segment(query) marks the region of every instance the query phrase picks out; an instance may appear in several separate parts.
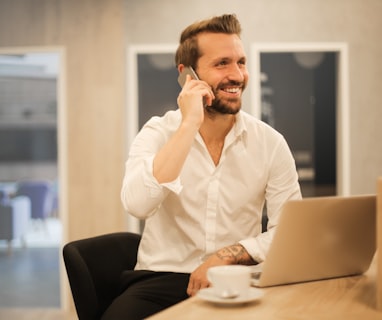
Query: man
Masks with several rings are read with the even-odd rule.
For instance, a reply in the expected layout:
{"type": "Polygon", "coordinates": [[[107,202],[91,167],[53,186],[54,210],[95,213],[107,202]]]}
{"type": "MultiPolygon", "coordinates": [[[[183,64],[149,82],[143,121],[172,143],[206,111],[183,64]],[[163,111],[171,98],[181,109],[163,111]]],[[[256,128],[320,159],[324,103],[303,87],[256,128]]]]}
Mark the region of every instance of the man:
{"type": "Polygon", "coordinates": [[[264,123],[241,111],[241,98],[248,81],[247,60],[240,37],[241,27],[235,15],[224,15],[196,23],[183,30],[176,56],[176,62],[179,73],[183,72],[185,67],[193,67],[200,80],[193,79],[188,75],[177,100],[179,109],[151,119],[137,136],[131,148],[121,193],[123,204],[129,213],[146,221],[138,253],[138,260],[135,270],[123,274],[123,292],[105,313],[104,319],[136,319],[140,319],[196,294],[200,290],[209,286],[206,274],[207,269],[213,266],[229,264],[249,265],[259,263],[265,259],[283,204],[288,200],[301,198],[295,164],[287,144],[281,135],[264,123]],[[261,233],[262,211],[266,202],[269,222],[267,232],[261,233]]]}

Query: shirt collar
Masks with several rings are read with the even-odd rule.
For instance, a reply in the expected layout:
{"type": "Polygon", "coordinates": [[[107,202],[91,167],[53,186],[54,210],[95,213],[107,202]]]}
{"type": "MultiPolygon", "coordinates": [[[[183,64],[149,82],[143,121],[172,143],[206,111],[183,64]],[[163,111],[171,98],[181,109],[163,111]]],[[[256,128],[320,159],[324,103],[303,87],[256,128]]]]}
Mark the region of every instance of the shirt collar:
{"type": "MultiPolygon", "coordinates": [[[[239,111],[236,115],[235,123],[231,131],[236,139],[241,139],[246,146],[247,143],[247,127],[245,122],[244,119],[242,111],[239,111]]],[[[199,133],[198,133],[195,139],[201,143],[202,143],[202,139],[199,133]]],[[[179,122],[181,119],[181,115],[179,111],[179,122]]]]}
{"type": "Polygon", "coordinates": [[[236,119],[235,123],[234,128],[233,127],[235,137],[237,138],[241,137],[244,143],[246,143],[247,137],[247,127],[245,122],[244,119],[242,111],[241,111],[236,114],[236,119]]]}

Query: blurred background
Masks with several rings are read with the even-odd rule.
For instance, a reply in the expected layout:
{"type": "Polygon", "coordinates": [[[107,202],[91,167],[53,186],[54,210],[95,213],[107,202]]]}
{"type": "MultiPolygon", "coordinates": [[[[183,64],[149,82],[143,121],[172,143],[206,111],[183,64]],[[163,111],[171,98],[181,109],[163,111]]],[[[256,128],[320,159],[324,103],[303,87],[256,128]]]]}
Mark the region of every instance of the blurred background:
{"type": "Polygon", "coordinates": [[[125,230],[139,230],[139,222],[126,217],[120,202],[119,195],[128,148],[137,131],[148,118],[176,107],[176,97],[179,91],[173,59],[180,33],[186,26],[194,21],[225,13],[235,13],[241,22],[243,30],[242,39],[249,59],[250,83],[243,98],[243,109],[261,118],[281,132],[286,138],[294,153],[304,196],[375,193],[376,178],[382,174],[382,153],[379,140],[382,135],[382,114],[380,89],[382,45],[379,40],[382,27],[382,2],[378,0],[256,0],[227,1],[143,0],[0,0],[0,188],[2,212],[9,217],[0,224],[0,232],[7,234],[0,241],[0,308],[50,308],[73,310],[65,272],[61,259],[61,246],[68,241],[110,232],[125,230]],[[17,221],[17,231],[5,227],[10,220],[17,221]],[[26,191],[26,187],[43,197],[39,200],[26,191]],[[40,207],[40,217],[34,213],[38,203],[40,207]]]}

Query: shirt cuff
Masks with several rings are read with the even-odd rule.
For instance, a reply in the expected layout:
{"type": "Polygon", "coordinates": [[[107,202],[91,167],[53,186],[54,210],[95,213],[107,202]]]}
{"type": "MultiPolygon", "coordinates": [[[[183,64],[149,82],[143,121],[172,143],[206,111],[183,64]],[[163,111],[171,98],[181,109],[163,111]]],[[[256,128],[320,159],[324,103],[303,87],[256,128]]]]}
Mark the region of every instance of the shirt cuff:
{"type": "Polygon", "coordinates": [[[153,165],[154,155],[153,155],[145,161],[146,170],[144,171],[150,173],[147,177],[146,175],[145,184],[150,190],[150,193],[151,197],[155,197],[162,192],[163,187],[168,189],[176,194],[180,194],[181,191],[183,187],[181,183],[180,177],[178,177],[174,180],[173,181],[160,184],[153,175],[153,165]]]}
{"type": "Polygon", "coordinates": [[[254,238],[249,238],[238,242],[245,248],[248,253],[252,258],[252,259],[258,263],[260,263],[264,261],[265,259],[265,254],[260,252],[262,251],[258,249],[257,240],[254,238]]]}

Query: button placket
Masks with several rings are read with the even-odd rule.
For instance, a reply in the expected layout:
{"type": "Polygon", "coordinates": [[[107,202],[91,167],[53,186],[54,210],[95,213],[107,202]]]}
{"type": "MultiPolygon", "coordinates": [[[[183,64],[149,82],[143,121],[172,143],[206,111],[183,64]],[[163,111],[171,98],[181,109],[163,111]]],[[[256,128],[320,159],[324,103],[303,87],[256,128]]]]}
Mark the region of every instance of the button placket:
{"type": "Polygon", "coordinates": [[[216,249],[215,243],[216,237],[216,222],[218,207],[219,185],[218,173],[219,171],[217,167],[213,174],[211,177],[208,187],[207,195],[206,218],[205,226],[206,228],[206,252],[209,253],[214,252],[216,249]]]}

